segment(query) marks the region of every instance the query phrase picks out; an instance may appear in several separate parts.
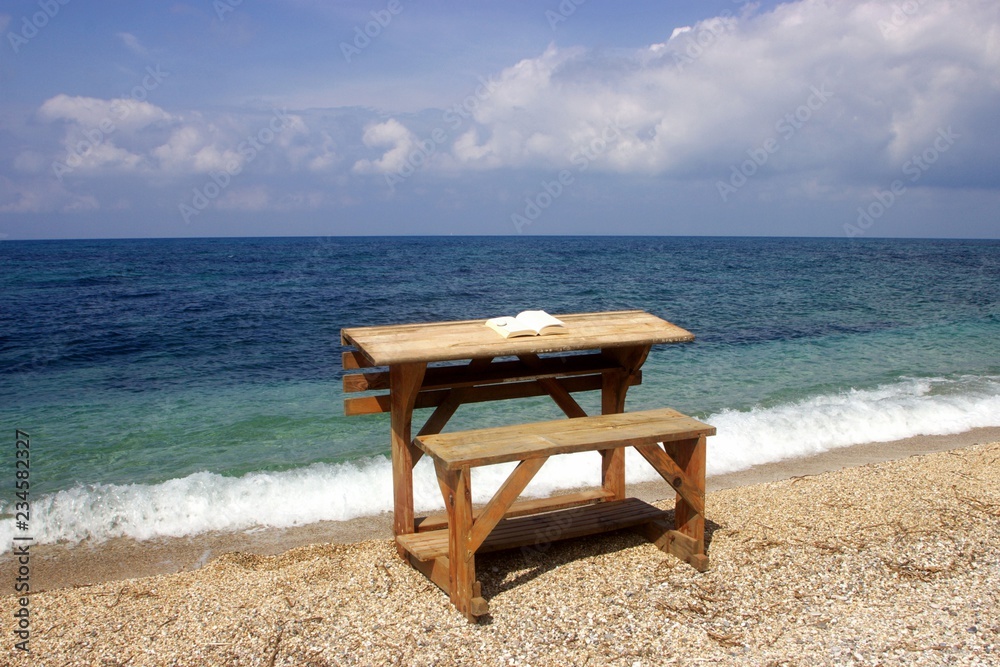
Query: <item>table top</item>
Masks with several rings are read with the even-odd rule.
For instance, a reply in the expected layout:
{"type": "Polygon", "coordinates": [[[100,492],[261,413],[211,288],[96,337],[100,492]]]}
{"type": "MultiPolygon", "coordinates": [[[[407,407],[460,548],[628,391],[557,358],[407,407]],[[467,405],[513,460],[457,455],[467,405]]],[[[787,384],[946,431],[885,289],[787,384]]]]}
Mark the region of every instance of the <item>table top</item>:
{"type": "Polygon", "coordinates": [[[566,324],[567,332],[551,335],[504,338],[486,326],[484,319],[447,322],[347,328],[342,330],[341,339],[343,345],[356,347],[373,365],[380,366],[396,364],[498,357],[602,348],[611,348],[668,343],[690,342],[695,335],[682,328],[641,310],[555,315],[566,324]]]}

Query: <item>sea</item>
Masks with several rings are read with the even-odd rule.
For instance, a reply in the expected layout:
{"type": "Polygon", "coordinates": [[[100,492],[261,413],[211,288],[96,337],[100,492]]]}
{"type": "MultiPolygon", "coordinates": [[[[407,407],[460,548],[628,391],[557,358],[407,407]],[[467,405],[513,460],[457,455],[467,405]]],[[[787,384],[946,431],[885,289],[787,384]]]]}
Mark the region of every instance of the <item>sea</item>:
{"type": "MultiPolygon", "coordinates": [[[[627,410],[670,406],[718,427],[707,452],[709,475],[859,444],[1000,425],[1000,240],[823,239],[819,238],[440,236],[17,241],[0,241],[0,504],[0,550],[10,550],[14,536],[31,537],[36,544],[191,536],[210,531],[251,531],[378,514],[392,509],[388,415],[343,416],[341,327],[485,318],[539,308],[554,313],[643,309],[694,332],[695,343],[654,346],[643,370],[643,383],[629,390],[627,410]],[[30,437],[29,471],[19,467],[15,443],[18,429],[30,437]],[[18,499],[15,483],[25,480],[29,492],[18,499]]],[[[559,417],[553,402],[542,398],[463,406],[448,429],[559,417]]],[[[527,492],[536,495],[600,482],[592,452],[545,465],[527,492]]],[[[432,469],[423,461],[415,469],[415,502],[420,512],[442,507],[432,469]]],[[[506,475],[506,469],[476,469],[472,484],[478,500],[486,499],[506,475]]],[[[651,481],[656,475],[642,460],[628,459],[627,481],[651,481]]],[[[587,412],[599,412],[599,395],[580,395],[587,412]]]]}

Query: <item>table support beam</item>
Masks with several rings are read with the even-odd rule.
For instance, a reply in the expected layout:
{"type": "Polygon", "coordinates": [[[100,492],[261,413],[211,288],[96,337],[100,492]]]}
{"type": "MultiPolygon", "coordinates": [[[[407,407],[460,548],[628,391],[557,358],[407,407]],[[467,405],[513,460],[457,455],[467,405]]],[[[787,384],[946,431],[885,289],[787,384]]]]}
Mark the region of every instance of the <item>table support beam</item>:
{"type": "MultiPolygon", "coordinates": [[[[439,404],[420,430],[417,436],[430,435],[440,433],[459,407],[468,400],[469,391],[467,387],[457,387],[449,390],[445,399],[439,404]]],[[[480,371],[484,368],[489,367],[492,362],[492,357],[471,360],[465,367],[470,372],[480,371]]],[[[413,458],[412,463],[416,465],[423,453],[419,448],[412,448],[413,458]]]]}
{"type": "MultiPolygon", "coordinates": [[[[587,414],[566,388],[562,386],[557,378],[538,378],[535,382],[544,389],[569,418],[586,417],[587,414]]],[[[542,362],[537,354],[522,354],[517,357],[530,368],[540,368],[542,362]]]]}

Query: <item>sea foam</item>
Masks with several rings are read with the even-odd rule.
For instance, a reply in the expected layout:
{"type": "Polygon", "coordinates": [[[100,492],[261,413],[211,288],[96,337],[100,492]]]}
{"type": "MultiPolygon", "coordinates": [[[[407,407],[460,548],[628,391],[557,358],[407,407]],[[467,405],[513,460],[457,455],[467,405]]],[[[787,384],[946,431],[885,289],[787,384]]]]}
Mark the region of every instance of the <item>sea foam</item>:
{"type": "MultiPolygon", "coordinates": [[[[202,472],[156,484],[100,485],[78,486],[37,498],[32,504],[32,536],[36,543],[89,541],[95,543],[122,536],[138,539],[188,536],[210,531],[238,531],[261,527],[287,527],[327,520],[342,520],[392,511],[391,464],[387,457],[374,457],[349,463],[320,464],[279,472],[253,472],[237,478],[202,472]]],[[[703,418],[719,430],[709,441],[708,475],[721,474],[775,461],[805,456],[855,444],[895,440],[911,436],[956,434],[977,427],[1000,426],[1000,377],[969,377],[909,379],[871,389],[846,391],[773,406],[721,411],[703,418]]],[[[544,466],[524,493],[530,496],[543,496],[562,489],[599,484],[599,469],[594,452],[556,457],[544,466]]],[[[415,507],[418,512],[441,510],[442,502],[431,464],[424,458],[414,470],[415,507]]],[[[473,470],[474,501],[485,502],[504,480],[514,464],[473,470]]],[[[628,482],[656,480],[658,475],[631,449],[627,454],[626,473],[628,482]]],[[[0,520],[0,549],[9,550],[15,533],[13,517],[0,520]]],[[[14,507],[5,503],[0,510],[8,515],[14,507]]]]}

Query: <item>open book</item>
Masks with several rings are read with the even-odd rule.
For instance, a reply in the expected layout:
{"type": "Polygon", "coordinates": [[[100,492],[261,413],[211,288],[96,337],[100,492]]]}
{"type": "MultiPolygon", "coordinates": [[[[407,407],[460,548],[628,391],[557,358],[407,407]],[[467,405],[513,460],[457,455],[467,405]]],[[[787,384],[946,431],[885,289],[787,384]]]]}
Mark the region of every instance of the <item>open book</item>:
{"type": "Polygon", "coordinates": [[[506,338],[514,337],[543,335],[567,333],[566,325],[558,319],[541,310],[524,311],[513,317],[508,316],[492,318],[486,321],[485,325],[506,338]]]}

